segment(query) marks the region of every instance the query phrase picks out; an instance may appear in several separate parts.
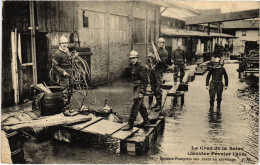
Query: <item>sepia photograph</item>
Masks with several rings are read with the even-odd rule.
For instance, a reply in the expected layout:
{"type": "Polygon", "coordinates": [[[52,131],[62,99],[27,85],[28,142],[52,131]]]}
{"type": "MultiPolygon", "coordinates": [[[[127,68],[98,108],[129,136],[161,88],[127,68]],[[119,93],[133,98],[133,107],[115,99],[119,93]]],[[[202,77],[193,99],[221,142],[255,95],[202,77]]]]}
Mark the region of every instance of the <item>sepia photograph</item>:
{"type": "Polygon", "coordinates": [[[259,45],[260,41],[259,22],[260,1],[173,1],[145,0],[141,1],[121,0],[92,1],[82,0],[45,1],[29,0],[2,0],[1,53],[1,163],[6,164],[259,164],[259,45]]]}

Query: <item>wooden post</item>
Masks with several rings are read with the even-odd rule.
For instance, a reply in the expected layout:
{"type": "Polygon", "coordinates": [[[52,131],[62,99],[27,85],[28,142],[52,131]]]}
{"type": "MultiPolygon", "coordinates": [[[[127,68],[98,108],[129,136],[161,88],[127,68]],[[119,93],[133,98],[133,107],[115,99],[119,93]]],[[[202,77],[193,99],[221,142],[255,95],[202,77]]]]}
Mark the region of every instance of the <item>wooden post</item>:
{"type": "Polygon", "coordinates": [[[21,45],[21,36],[19,32],[18,37],[18,72],[19,88],[19,95],[22,96],[23,88],[23,77],[22,79],[23,75],[22,64],[22,60],[21,45]]]}
{"type": "Polygon", "coordinates": [[[209,36],[210,34],[210,23],[208,23],[208,31],[207,32],[209,36]]]}
{"type": "Polygon", "coordinates": [[[18,104],[19,100],[19,95],[18,78],[17,61],[17,30],[15,27],[15,32],[11,32],[11,39],[12,55],[11,67],[12,73],[12,80],[14,92],[14,101],[16,105],[18,104]]]}
{"type": "Polygon", "coordinates": [[[130,14],[128,18],[129,22],[129,32],[130,46],[130,50],[129,53],[132,49],[133,51],[133,46],[132,31],[133,17],[133,5],[134,7],[133,2],[131,2],[130,5],[130,14]]]}
{"type": "Polygon", "coordinates": [[[31,45],[32,55],[33,71],[33,84],[36,85],[37,83],[37,70],[36,55],[35,37],[35,30],[34,9],[34,1],[30,1],[29,4],[30,2],[30,20],[31,36],[31,45]]]}

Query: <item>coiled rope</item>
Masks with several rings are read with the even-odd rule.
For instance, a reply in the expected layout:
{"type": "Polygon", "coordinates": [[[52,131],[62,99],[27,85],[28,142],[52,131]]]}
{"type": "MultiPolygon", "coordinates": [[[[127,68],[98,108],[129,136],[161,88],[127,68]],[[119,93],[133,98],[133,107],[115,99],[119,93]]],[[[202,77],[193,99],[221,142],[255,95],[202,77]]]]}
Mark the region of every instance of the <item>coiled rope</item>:
{"type": "MultiPolygon", "coordinates": [[[[72,93],[72,98],[81,106],[82,106],[86,100],[87,104],[89,104],[94,105],[96,102],[96,97],[94,93],[91,89],[87,82],[87,79],[90,79],[90,68],[87,62],[79,56],[76,56],[78,57],[72,59],[72,72],[70,76],[70,77],[72,80],[72,84],[74,88],[83,98],[83,99],[84,100],[80,101],[74,97],[75,92],[72,93]],[[91,102],[90,99],[90,98],[93,98],[91,102]]],[[[59,83],[59,79],[60,73],[59,73],[53,69],[55,68],[52,67],[49,72],[49,76],[51,81],[55,83],[59,83]]]]}

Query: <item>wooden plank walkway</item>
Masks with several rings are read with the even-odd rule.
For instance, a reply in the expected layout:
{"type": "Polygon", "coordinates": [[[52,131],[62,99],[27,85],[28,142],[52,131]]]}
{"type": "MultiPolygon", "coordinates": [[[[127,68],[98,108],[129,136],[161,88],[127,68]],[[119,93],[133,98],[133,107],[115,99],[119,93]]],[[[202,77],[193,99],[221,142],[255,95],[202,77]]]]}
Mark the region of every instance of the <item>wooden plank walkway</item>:
{"type": "Polygon", "coordinates": [[[97,135],[111,136],[111,137],[123,140],[127,138],[139,130],[138,128],[134,127],[132,130],[128,131],[122,131],[121,128],[125,126],[128,123],[118,123],[106,120],[104,118],[100,117],[95,117],[93,114],[92,116],[92,120],[84,123],[69,125],[71,126],[63,126],[70,129],[79,131],[83,133],[89,133],[97,135]]]}
{"type": "Polygon", "coordinates": [[[128,123],[122,123],[124,124],[109,121],[107,120],[102,120],[81,130],[83,132],[85,132],[94,134],[105,135],[109,135],[109,136],[116,132],[126,125],[128,123]]]}
{"type": "Polygon", "coordinates": [[[103,120],[103,118],[101,117],[95,117],[93,114],[92,116],[92,120],[88,121],[84,123],[78,124],[74,124],[70,126],[64,126],[67,127],[77,130],[81,131],[83,129],[101,120],[103,120]]]}
{"type": "Polygon", "coordinates": [[[129,131],[124,131],[120,130],[117,132],[115,132],[114,135],[113,133],[111,137],[121,140],[123,140],[129,137],[133,134],[139,130],[139,128],[135,127],[131,130],[129,131]]]}

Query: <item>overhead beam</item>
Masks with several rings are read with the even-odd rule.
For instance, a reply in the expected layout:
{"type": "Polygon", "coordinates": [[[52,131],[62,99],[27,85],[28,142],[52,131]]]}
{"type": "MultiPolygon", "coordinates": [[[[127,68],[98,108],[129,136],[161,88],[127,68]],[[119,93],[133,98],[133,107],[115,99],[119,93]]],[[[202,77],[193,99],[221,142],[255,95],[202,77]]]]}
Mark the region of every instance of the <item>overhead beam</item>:
{"type": "Polygon", "coordinates": [[[224,22],[229,21],[240,20],[252,18],[259,18],[259,9],[255,9],[253,10],[248,10],[236,12],[228,13],[217,14],[203,15],[190,17],[186,17],[185,20],[185,24],[187,25],[202,24],[209,23],[224,22]]]}

